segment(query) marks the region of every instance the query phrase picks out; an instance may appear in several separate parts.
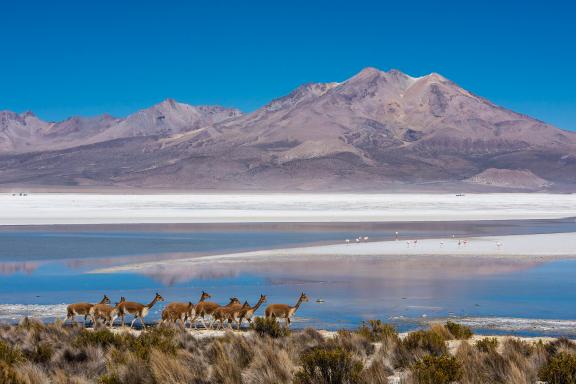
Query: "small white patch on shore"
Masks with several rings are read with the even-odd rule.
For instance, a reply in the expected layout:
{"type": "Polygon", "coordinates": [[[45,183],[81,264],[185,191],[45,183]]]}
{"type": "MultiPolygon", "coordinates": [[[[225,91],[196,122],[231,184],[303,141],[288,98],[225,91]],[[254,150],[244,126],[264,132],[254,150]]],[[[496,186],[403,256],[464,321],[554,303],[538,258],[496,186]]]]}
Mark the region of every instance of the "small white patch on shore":
{"type": "Polygon", "coordinates": [[[40,304],[0,304],[0,322],[5,321],[17,321],[26,316],[33,318],[44,319],[64,318],[66,316],[67,304],[46,304],[48,305],[40,304]]]}

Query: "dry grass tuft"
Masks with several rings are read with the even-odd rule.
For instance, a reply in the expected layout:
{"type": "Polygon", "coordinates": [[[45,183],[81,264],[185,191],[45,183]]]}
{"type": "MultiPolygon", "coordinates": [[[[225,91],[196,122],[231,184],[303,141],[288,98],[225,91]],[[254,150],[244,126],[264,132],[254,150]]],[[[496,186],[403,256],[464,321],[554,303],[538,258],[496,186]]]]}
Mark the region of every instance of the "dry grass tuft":
{"type": "Polygon", "coordinates": [[[563,338],[547,344],[528,342],[513,338],[499,342],[494,338],[484,338],[471,345],[463,339],[453,356],[448,355],[446,339],[467,338],[466,329],[440,324],[433,325],[430,329],[413,332],[401,340],[393,327],[378,321],[366,322],[356,331],[341,331],[332,338],[325,338],[313,328],[274,338],[265,333],[248,332],[241,335],[229,332],[223,337],[198,339],[191,334],[174,327],[151,328],[137,336],[127,333],[114,333],[106,329],[86,330],[79,326],[63,326],[59,323],[45,325],[28,318],[17,326],[0,326],[0,383],[15,384],[88,384],[222,383],[226,384],[247,383],[251,384],[284,383],[348,383],[387,384],[389,375],[406,374],[403,383],[439,383],[457,380],[458,384],[512,383],[533,384],[540,377],[551,383],[572,383],[576,344],[563,338]]]}

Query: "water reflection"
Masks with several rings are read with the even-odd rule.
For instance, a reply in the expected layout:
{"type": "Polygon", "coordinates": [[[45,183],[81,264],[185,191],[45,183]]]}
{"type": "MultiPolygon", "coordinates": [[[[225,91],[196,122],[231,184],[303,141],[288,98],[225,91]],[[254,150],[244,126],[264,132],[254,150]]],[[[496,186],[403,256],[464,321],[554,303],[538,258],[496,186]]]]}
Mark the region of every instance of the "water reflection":
{"type": "MultiPolygon", "coordinates": [[[[487,317],[565,319],[576,318],[576,282],[573,277],[576,270],[576,260],[546,260],[512,258],[392,256],[383,257],[350,256],[281,257],[258,259],[193,259],[199,256],[266,248],[283,248],[305,244],[339,241],[363,233],[373,239],[387,239],[394,235],[393,229],[400,228],[402,235],[415,238],[439,236],[454,233],[458,235],[541,233],[576,231],[574,220],[537,221],[488,223],[374,223],[358,225],[262,225],[226,227],[220,233],[216,225],[206,227],[190,226],[141,228],[134,226],[127,232],[112,228],[98,232],[92,227],[72,233],[43,228],[0,231],[0,318],[16,318],[38,305],[37,312],[56,313],[66,307],[62,303],[97,300],[104,292],[115,300],[122,296],[146,303],[157,289],[169,301],[196,301],[201,290],[208,290],[216,302],[223,302],[232,295],[255,302],[261,293],[267,294],[270,302],[294,303],[303,290],[312,298],[298,313],[297,325],[330,328],[355,327],[363,320],[377,318],[398,323],[401,329],[417,326],[425,319],[467,316],[474,319],[487,317]],[[102,274],[86,274],[91,270],[122,265],[185,258],[192,261],[171,266],[170,262],[134,273],[102,274]]],[[[149,320],[159,317],[162,305],[150,312],[149,320]]]]}
{"type": "Polygon", "coordinates": [[[278,284],[296,281],[318,282],[335,281],[359,282],[379,279],[386,280],[443,279],[458,279],[517,272],[531,268],[539,264],[538,261],[522,259],[499,259],[478,257],[471,259],[444,257],[432,257],[410,256],[380,258],[358,256],[352,257],[335,257],[319,256],[312,258],[299,257],[296,261],[280,257],[276,260],[267,259],[261,260],[248,259],[240,260],[228,260],[207,262],[203,260],[172,266],[165,264],[145,269],[139,272],[167,286],[183,283],[199,279],[209,279],[228,278],[245,274],[256,275],[278,284]]]}
{"type": "Polygon", "coordinates": [[[38,263],[34,262],[10,262],[6,263],[0,263],[0,274],[5,275],[10,275],[18,273],[24,273],[30,275],[36,271],[38,267],[38,263]]]}

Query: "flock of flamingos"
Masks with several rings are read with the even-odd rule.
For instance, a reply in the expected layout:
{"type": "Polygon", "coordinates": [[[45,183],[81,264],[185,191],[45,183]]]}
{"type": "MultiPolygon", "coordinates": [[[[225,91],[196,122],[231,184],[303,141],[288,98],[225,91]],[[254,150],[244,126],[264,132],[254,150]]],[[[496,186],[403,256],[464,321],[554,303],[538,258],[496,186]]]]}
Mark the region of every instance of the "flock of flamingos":
{"type": "MultiPolygon", "coordinates": [[[[187,323],[197,329],[197,319],[201,322],[205,329],[219,328],[223,329],[226,325],[233,329],[233,322],[240,328],[244,319],[250,324],[255,313],[267,299],[265,295],[261,295],[258,301],[254,306],[250,306],[246,300],[242,305],[237,297],[231,297],[227,305],[222,305],[206,300],[212,297],[207,293],[203,291],[197,304],[190,302],[172,302],[166,305],[162,312],[161,324],[170,323],[179,324],[185,329],[187,323]],[[210,323],[206,324],[207,319],[210,323]]],[[[75,322],[76,316],[84,316],[84,321],[90,318],[93,324],[102,321],[105,326],[113,327],[116,318],[121,318],[121,324],[124,328],[126,315],[133,315],[133,319],[130,325],[130,329],[138,319],[145,330],[146,326],[144,320],[151,308],[159,301],[164,301],[164,297],[157,293],[154,298],[149,304],[127,301],[123,296],[115,306],[111,306],[109,297],[105,295],[98,304],[84,303],[75,303],[67,306],[67,316],[64,322],[71,320],[75,322]]],[[[302,293],[294,307],[287,304],[269,304],[264,311],[266,318],[279,319],[284,319],[286,327],[290,326],[291,319],[302,303],[309,300],[306,294],[302,293]]]]}

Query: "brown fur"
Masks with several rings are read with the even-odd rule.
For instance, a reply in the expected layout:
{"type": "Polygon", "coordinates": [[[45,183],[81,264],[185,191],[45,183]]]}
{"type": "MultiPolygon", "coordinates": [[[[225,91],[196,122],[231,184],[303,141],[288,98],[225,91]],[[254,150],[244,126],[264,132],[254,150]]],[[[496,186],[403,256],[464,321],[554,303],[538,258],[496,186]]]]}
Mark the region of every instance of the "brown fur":
{"type": "MultiPolygon", "coordinates": [[[[204,301],[197,304],[196,309],[196,315],[193,321],[200,317],[203,324],[205,328],[208,328],[204,322],[205,316],[210,315],[214,316],[216,310],[221,307],[219,304],[212,302],[208,302],[204,301]]],[[[229,303],[225,306],[228,306],[236,304],[240,304],[239,300],[235,297],[231,297],[229,303]]]]}
{"type": "Polygon", "coordinates": [[[145,305],[140,303],[134,302],[130,302],[126,301],[119,304],[119,314],[121,318],[122,322],[122,326],[124,326],[126,314],[133,314],[134,318],[130,325],[132,329],[134,322],[139,318],[144,328],[145,328],[145,324],[143,319],[147,314],[149,309],[153,307],[158,301],[164,301],[164,298],[157,293],[150,304],[145,305]]]}
{"type": "Polygon", "coordinates": [[[162,312],[162,319],[161,323],[170,322],[176,322],[180,321],[183,328],[185,328],[185,324],[188,319],[193,317],[195,313],[194,306],[193,302],[184,303],[186,302],[172,302],[167,305],[162,312]]]}
{"type": "Polygon", "coordinates": [[[120,304],[126,301],[125,297],[121,297],[120,301],[113,307],[107,304],[97,304],[93,306],[90,310],[90,315],[94,324],[95,324],[98,319],[103,319],[105,325],[107,322],[110,327],[113,326],[114,321],[118,315],[119,309],[120,304]]]}
{"type": "Polygon", "coordinates": [[[225,306],[220,307],[215,310],[213,315],[215,321],[219,321],[222,329],[224,328],[224,322],[226,321],[230,324],[233,318],[235,318],[235,314],[238,314],[241,310],[246,309],[250,307],[247,301],[243,305],[237,304],[229,304],[225,306]]]}
{"type": "Polygon", "coordinates": [[[286,304],[271,304],[267,306],[265,310],[265,314],[266,318],[284,318],[286,322],[286,327],[290,326],[290,317],[292,317],[298,309],[302,302],[307,302],[309,299],[303,292],[300,297],[295,306],[290,306],[286,304]]]}
{"type": "Polygon", "coordinates": [[[266,296],[261,294],[260,298],[256,305],[252,307],[244,308],[238,313],[236,318],[237,320],[238,328],[239,330],[243,320],[246,319],[250,325],[252,320],[251,320],[255,312],[262,304],[266,302],[267,299],[266,296]]]}
{"type": "MultiPolygon", "coordinates": [[[[86,303],[74,303],[67,306],[67,316],[64,322],[69,321],[67,320],[73,319],[74,321],[75,316],[84,316],[84,322],[90,314],[90,309],[96,304],[86,303]]],[[[106,304],[110,303],[110,300],[105,294],[103,298],[98,304],[106,304]]]]}

